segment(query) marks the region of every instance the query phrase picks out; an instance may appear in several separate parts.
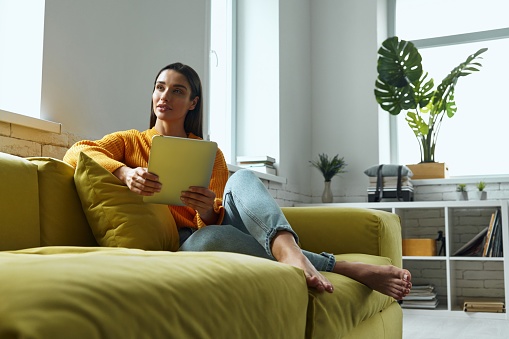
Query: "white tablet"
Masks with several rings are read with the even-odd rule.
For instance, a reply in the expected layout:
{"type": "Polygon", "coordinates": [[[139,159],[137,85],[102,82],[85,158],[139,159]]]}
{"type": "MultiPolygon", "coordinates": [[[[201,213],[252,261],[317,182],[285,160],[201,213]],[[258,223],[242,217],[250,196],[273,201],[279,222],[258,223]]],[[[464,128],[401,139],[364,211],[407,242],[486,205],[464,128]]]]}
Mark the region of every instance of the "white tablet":
{"type": "Polygon", "coordinates": [[[152,140],[152,145],[149,158],[148,171],[159,176],[159,180],[162,185],[161,191],[151,196],[143,196],[144,202],[151,203],[173,205],[184,205],[180,199],[181,192],[187,190],[191,186],[209,187],[213,167],[217,150],[217,143],[209,141],[195,139],[164,136],[154,136],[152,140]]]}

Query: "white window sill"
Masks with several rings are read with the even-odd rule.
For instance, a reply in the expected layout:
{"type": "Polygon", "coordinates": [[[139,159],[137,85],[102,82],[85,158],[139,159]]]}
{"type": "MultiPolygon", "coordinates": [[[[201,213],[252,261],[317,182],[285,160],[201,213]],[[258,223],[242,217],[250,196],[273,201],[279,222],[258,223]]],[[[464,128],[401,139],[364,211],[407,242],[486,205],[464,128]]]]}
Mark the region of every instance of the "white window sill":
{"type": "MultiPolygon", "coordinates": [[[[287,179],[284,177],[282,177],[270,174],[263,173],[255,171],[251,171],[259,178],[265,180],[276,182],[283,184],[287,184],[287,179]]],[[[229,171],[233,173],[239,170],[244,168],[240,166],[228,164],[227,166],[228,166],[229,171]]]]}
{"type": "Polygon", "coordinates": [[[61,134],[61,124],[41,119],[26,116],[19,114],[6,111],[0,109],[0,121],[13,124],[44,131],[49,132],[61,134]]]}

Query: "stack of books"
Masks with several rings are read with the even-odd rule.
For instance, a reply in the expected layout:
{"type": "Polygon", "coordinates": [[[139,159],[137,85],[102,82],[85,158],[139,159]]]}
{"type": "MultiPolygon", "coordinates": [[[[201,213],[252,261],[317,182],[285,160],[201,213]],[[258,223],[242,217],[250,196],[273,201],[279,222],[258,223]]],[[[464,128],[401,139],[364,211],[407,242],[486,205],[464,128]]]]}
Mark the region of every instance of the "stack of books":
{"type": "Polygon", "coordinates": [[[435,291],[435,287],[431,283],[426,285],[416,285],[412,286],[410,293],[404,297],[402,302],[401,307],[406,308],[433,309],[435,309],[438,305],[437,293],[435,291]]]}
{"type": "MultiPolygon", "coordinates": [[[[398,183],[398,176],[390,176],[388,177],[382,177],[382,187],[386,190],[396,190],[398,183]]],[[[402,190],[413,190],[413,184],[408,176],[401,176],[401,186],[402,190]]],[[[369,177],[369,183],[368,190],[376,190],[378,177],[369,177]]]]}
{"type": "Polygon", "coordinates": [[[368,193],[368,201],[377,201],[378,196],[382,196],[384,198],[399,198],[405,201],[413,201],[413,194],[414,188],[409,176],[402,176],[400,186],[400,196],[398,196],[398,176],[386,176],[381,178],[382,182],[378,184],[378,177],[369,177],[369,184],[367,189],[368,193]],[[382,192],[378,192],[381,187],[382,192]]]}
{"type": "Polygon", "coordinates": [[[464,304],[463,310],[466,312],[484,312],[501,313],[505,313],[505,305],[504,301],[500,299],[490,298],[474,298],[470,299],[465,299],[464,304]]]}
{"type": "Polygon", "coordinates": [[[276,161],[275,158],[268,156],[237,156],[237,162],[239,166],[250,169],[255,171],[268,174],[277,175],[277,171],[274,165],[276,161]]]}

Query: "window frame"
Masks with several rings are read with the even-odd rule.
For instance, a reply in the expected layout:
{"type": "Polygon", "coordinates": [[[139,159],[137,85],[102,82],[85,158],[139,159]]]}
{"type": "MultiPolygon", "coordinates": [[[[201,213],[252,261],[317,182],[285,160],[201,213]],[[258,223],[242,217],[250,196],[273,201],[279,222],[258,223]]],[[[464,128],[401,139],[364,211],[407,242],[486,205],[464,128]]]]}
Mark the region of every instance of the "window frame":
{"type": "MultiPolygon", "coordinates": [[[[486,30],[466,33],[440,36],[438,37],[410,40],[418,49],[442,47],[486,41],[491,41],[501,39],[509,39],[509,27],[503,28],[486,30]]],[[[393,116],[391,115],[389,119],[390,151],[390,159],[391,163],[399,163],[399,146],[398,130],[397,126],[398,122],[398,116],[393,116]]],[[[396,14],[397,0],[387,0],[387,27],[388,37],[395,36],[396,34],[396,14]]],[[[466,175],[469,177],[476,177],[480,175],[466,175]]]]}

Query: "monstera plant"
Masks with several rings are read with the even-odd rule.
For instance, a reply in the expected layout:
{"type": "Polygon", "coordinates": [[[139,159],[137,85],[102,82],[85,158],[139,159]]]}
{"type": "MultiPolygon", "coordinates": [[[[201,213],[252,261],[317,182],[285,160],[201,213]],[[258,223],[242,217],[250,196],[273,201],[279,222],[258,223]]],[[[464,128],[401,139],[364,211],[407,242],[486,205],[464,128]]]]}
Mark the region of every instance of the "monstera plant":
{"type": "Polygon", "coordinates": [[[393,115],[397,115],[401,112],[406,112],[406,120],[416,137],[420,146],[421,162],[435,162],[435,149],[439,130],[444,117],[452,118],[457,110],[454,95],[454,91],[459,78],[480,70],[481,64],[478,60],[483,58],[480,55],[488,49],[482,48],[470,56],[451,71],[435,89],[433,78],[428,78],[428,73],[423,71],[421,62],[422,58],[417,48],[410,42],[401,40],[397,37],[390,37],[384,41],[378,52],[378,61],[377,66],[378,76],[375,86],[375,97],[381,108],[393,115]]]}

